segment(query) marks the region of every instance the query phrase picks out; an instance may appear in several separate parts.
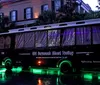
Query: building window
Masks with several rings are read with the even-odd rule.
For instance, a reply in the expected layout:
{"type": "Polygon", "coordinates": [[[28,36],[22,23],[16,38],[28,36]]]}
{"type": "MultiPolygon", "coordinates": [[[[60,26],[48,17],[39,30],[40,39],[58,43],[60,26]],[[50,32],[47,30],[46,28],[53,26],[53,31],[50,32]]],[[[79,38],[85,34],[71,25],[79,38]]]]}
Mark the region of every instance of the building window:
{"type": "Polygon", "coordinates": [[[0,22],[2,22],[2,18],[4,17],[4,13],[0,13],[0,22]]]}
{"type": "Polygon", "coordinates": [[[13,21],[17,21],[17,11],[15,10],[13,11],[11,11],[10,14],[10,20],[13,21]]]}
{"type": "Polygon", "coordinates": [[[61,0],[55,0],[54,3],[55,7],[55,11],[57,11],[61,6],[61,0]]]}
{"type": "Polygon", "coordinates": [[[4,15],[4,13],[0,13],[0,17],[1,19],[4,15]]]}
{"type": "Polygon", "coordinates": [[[81,7],[80,9],[80,13],[84,13],[84,10],[86,10],[81,7]]]}
{"type": "Polygon", "coordinates": [[[24,12],[25,15],[24,16],[25,19],[32,19],[33,15],[32,17],[32,9],[33,8],[29,7],[25,9],[24,12]]]}
{"type": "Polygon", "coordinates": [[[77,6],[74,11],[74,12],[79,13],[79,6],[77,6]]]}
{"type": "Polygon", "coordinates": [[[48,11],[49,7],[48,8],[48,4],[43,5],[41,7],[41,11],[43,12],[44,11],[48,11]]]}

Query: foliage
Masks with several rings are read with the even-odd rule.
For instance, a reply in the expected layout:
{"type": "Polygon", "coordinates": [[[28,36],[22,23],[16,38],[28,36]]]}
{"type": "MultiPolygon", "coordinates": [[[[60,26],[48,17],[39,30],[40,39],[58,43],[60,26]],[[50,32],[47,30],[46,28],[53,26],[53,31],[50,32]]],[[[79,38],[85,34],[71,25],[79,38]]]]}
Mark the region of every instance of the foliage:
{"type": "Polygon", "coordinates": [[[40,14],[38,20],[37,20],[35,24],[34,22],[34,25],[38,25],[51,24],[55,22],[60,22],[71,21],[72,20],[72,16],[74,9],[75,11],[76,5],[77,7],[76,1],[72,0],[71,0],[68,2],[60,8],[58,9],[58,13],[56,13],[52,11],[45,11],[40,14]]]}
{"type": "Polygon", "coordinates": [[[62,7],[58,9],[58,12],[63,13],[69,16],[72,14],[78,4],[77,4],[75,0],[69,0],[69,2],[66,2],[62,7]]]}
{"type": "Polygon", "coordinates": [[[100,0],[96,0],[98,1],[98,5],[96,6],[99,11],[100,9],[100,0]]]}
{"type": "Polygon", "coordinates": [[[82,14],[78,13],[74,13],[72,16],[72,21],[83,20],[84,20],[84,18],[86,14],[84,13],[82,14]]]}
{"type": "Polygon", "coordinates": [[[47,12],[41,14],[36,22],[36,23],[31,24],[34,26],[41,25],[42,25],[54,23],[60,22],[64,22],[75,21],[80,20],[93,19],[100,18],[100,12],[99,11],[95,12],[91,11],[90,13],[82,13],[84,14],[76,13],[72,13],[74,14],[70,17],[66,16],[66,14],[62,13],[59,12],[58,16],[57,14],[54,15],[55,14],[51,12],[50,11],[51,14],[48,13],[50,12],[47,12]],[[51,15],[52,14],[53,14],[53,15],[51,15]]]}
{"type": "Polygon", "coordinates": [[[100,11],[96,11],[98,12],[92,12],[85,14],[84,20],[85,19],[93,19],[100,18],[100,11]]]}
{"type": "Polygon", "coordinates": [[[75,0],[67,0],[69,1],[65,3],[67,4],[63,5],[61,8],[60,7],[56,16],[56,21],[59,22],[72,21],[72,17],[74,13],[74,11],[78,4],[77,4],[75,0]]]}
{"type": "Polygon", "coordinates": [[[0,15],[0,32],[2,32],[6,31],[5,26],[8,21],[8,18],[6,17],[1,17],[0,15]]]}
{"type": "Polygon", "coordinates": [[[10,23],[9,21],[9,17],[7,16],[3,16],[5,17],[0,17],[0,32],[6,32],[10,29],[13,29],[15,27],[15,23],[10,23]]]}
{"type": "Polygon", "coordinates": [[[55,13],[51,11],[46,11],[42,12],[39,16],[38,21],[37,19],[36,24],[33,25],[40,25],[53,23],[55,20],[55,13]]]}

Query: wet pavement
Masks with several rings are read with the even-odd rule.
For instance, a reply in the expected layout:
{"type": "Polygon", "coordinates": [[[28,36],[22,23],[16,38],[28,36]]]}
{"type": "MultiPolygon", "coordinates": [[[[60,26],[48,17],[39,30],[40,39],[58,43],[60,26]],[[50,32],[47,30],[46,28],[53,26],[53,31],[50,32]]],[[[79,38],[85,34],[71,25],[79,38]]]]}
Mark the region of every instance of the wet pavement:
{"type": "Polygon", "coordinates": [[[86,80],[83,78],[82,77],[82,76],[78,74],[76,75],[70,75],[62,76],[48,75],[35,75],[31,73],[27,72],[20,72],[22,73],[17,74],[19,73],[4,73],[0,74],[0,85],[100,85],[100,83],[98,79],[97,78],[90,80],[86,80]]]}

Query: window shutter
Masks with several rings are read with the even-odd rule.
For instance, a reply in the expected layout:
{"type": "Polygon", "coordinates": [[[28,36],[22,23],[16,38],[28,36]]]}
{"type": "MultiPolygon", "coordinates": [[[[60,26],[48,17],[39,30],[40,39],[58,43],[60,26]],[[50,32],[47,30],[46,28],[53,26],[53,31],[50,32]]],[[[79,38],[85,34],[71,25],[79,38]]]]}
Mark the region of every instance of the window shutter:
{"type": "Polygon", "coordinates": [[[55,11],[55,6],[54,1],[52,1],[52,5],[51,8],[52,6],[52,11],[55,11]]]}
{"type": "Polygon", "coordinates": [[[64,0],[60,0],[61,2],[61,8],[62,8],[64,4],[64,0]]]}
{"type": "Polygon", "coordinates": [[[41,14],[43,11],[43,4],[41,7],[41,14]]]}
{"type": "Polygon", "coordinates": [[[24,9],[24,19],[26,19],[26,9],[24,9]]]}

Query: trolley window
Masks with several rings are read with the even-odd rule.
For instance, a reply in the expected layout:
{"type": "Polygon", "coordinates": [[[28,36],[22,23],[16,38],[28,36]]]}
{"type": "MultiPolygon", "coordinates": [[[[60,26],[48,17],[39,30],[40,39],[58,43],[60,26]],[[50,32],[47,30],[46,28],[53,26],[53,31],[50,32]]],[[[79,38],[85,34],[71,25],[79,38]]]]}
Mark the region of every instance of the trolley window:
{"type": "Polygon", "coordinates": [[[75,29],[73,28],[67,28],[69,29],[65,29],[62,34],[63,35],[62,40],[62,46],[64,46],[75,45],[75,29]]]}
{"type": "Polygon", "coordinates": [[[93,44],[100,44],[100,26],[93,26],[92,29],[93,40],[93,44]]]}
{"type": "Polygon", "coordinates": [[[60,30],[49,30],[48,33],[48,45],[49,47],[54,46],[60,46],[60,30]]]}
{"type": "Polygon", "coordinates": [[[24,44],[24,33],[19,33],[21,34],[16,34],[15,37],[15,48],[23,48],[24,44]]]}
{"type": "Polygon", "coordinates": [[[84,27],[86,26],[82,27],[77,27],[76,30],[76,45],[87,45],[91,44],[91,27],[89,26],[84,27]]]}
{"type": "Polygon", "coordinates": [[[35,46],[38,47],[46,47],[47,45],[47,31],[37,31],[39,32],[35,32],[35,46]]]}

